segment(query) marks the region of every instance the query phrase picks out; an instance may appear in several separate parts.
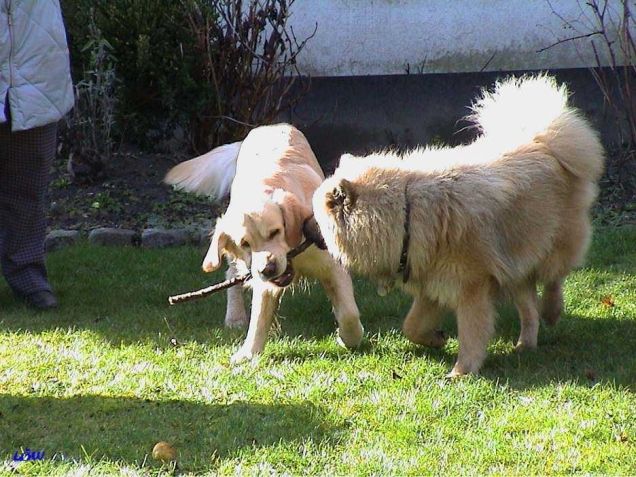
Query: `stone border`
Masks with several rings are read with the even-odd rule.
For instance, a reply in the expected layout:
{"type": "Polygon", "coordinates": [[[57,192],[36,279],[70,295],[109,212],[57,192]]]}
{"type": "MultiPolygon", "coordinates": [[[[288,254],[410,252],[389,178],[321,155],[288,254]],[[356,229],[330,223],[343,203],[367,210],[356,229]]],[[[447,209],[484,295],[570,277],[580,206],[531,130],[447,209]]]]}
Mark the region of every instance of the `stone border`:
{"type": "MultiPolygon", "coordinates": [[[[201,246],[209,244],[210,229],[206,227],[198,227],[167,229],[163,228],[147,228],[140,232],[128,229],[110,228],[101,227],[90,230],[86,236],[89,243],[102,246],[138,246],[144,248],[160,248],[187,245],[194,245],[201,246]]],[[[47,252],[56,251],[75,244],[85,236],[77,230],[53,230],[47,234],[45,241],[45,248],[47,252]]]]}

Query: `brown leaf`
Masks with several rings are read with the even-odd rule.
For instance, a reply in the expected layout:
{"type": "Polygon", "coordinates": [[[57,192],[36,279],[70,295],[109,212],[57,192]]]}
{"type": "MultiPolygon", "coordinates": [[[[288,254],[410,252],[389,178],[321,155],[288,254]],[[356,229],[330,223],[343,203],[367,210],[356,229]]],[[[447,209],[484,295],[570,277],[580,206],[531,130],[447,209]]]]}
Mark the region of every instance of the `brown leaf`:
{"type": "Polygon", "coordinates": [[[614,307],[615,305],[612,295],[605,295],[601,300],[601,304],[608,308],[614,307]]]}

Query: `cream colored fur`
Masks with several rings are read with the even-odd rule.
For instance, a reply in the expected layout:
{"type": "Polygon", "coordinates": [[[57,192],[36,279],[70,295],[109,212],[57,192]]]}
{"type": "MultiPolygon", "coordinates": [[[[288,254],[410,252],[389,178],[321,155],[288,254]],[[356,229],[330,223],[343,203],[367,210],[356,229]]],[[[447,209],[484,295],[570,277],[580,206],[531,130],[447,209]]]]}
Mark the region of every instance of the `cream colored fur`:
{"type": "Polygon", "coordinates": [[[477,372],[485,359],[488,342],[494,332],[495,300],[503,292],[511,296],[519,312],[521,327],[518,348],[536,348],[540,313],[546,323],[555,324],[562,310],[562,282],[571,269],[580,263],[587,249],[591,232],[589,212],[597,193],[597,182],[603,169],[604,153],[597,134],[575,109],[569,106],[567,89],[546,76],[504,80],[476,101],[471,118],[481,134],[474,143],[456,148],[420,148],[406,154],[378,153],[360,158],[345,156],[333,176],[325,181],[314,194],[314,212],[331,254],[347,267],[378,280],[381,286],[397,283],[414,296],[414,302],[404,321],[403,331],[413,343],[441,347],[445,342],[439,331],[440,314],[445,307],[455,311],[458,322],[459,355],[451,376],[477,372]],[[403,241],[406,199],[410,205],[410,245],[407,252],[411,276],[403,285],[398,269],[403,241]],[[544,286],[541,313],[538,309],[537,283],[544,286]]]}
{"type": "MultiPolygon", "coordinates": [[[[247,285],[253,289],[251,313],[246,341],[232,357],[232,362],[236,363],[254,358],[263,351],[267,336],[286,283],[274,283],[289,276],[287,253],[302,242],[304,221],[312,215],[312,194],[324,178],[320,167],[308,142],[300,131],[287,123],[254,128],[242,142],[221,146],[204,155],[178,165],[167,174],[166,182],[189,191],[221,198],[230,192],[230,202],[225,214],[218,219],[208,252],[201,267],[207,272],[214,271],[220,266],[222,257],[227,256],[229,263],[228,278],[251,271],[253,278],[247,285]]],[[[358,347],[363,335],[350,276],[328,253],[312,246],[293,260],[294,283],[302,276],[317,278],[322,284],[332,303],[338,325],[339,343],[349,347],[358,347]]],[[[229,288],[225,322],[227,326],[244,326],[248,321],[241,288],[229,288]]]]}

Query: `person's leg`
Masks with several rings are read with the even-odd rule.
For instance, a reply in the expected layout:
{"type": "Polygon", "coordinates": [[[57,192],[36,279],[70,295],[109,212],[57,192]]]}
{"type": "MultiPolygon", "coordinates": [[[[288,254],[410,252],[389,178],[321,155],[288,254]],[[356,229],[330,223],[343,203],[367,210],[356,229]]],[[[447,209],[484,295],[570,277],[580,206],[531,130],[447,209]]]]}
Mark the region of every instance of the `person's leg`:
{"type": "Polygon", "coordinates": [[[0,126],[0,262],[4,276],[15,293],[20,296],[25,297],[41,291],[51,291],[45,266],[45,255],[46,213],[48,202],[48,185],[50,168],[55,154],[57,125],[52,124],[25,131],[11,132],[7,123],[0,126]]]}

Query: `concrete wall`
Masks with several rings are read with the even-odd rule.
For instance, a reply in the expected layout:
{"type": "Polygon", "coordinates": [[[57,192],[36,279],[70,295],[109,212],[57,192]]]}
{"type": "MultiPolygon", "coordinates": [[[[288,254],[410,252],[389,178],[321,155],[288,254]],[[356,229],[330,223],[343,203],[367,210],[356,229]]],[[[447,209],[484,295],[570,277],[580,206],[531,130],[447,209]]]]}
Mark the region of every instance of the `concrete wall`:
{"type": "MultiPolygon", "coordinates": [[[[491,86],[497,78],[507,75],[496,72],[477,73],[363,76],[349,77],[313,78],[310,91],[294,109],[286,112],[280,119],[293,123],[305,133],[319,160],[327,172],[332,171],[341,153],[364,153],[386,147],[408,148],[434,141],[442,141],[453,145],[471,140],[473,131],[464,128],[467,124],[461,119],[469,113],[468,107],[481,88],[491,86]]],[[[604,110],[602,97],[588,69],[566,69],[553,72],[559,81],[566,82],[572,93],[572,101],[602,131],[607,142],[613,139],[614,128],[604,110]]]]}
{"type": "MultiPolygon", "coordinates": [[[[297,38],[302,39],[312,34],[317,23],[316,33],[297,60],[301,72],[312,76],[311,90],[300,104],[281,118],[297,125],[305,132],[323,166],[329,172],[343,152],[363,153],[386,146],[407,148],[437,140],[452,144],[471,140],[471,130],[461,130],[467,124],[460,122],[481,87],[489,87],[498,77],[530,71],[550,70],[570,86],[574,102],[602,131],[606,142],[614,141],[614,128],[610,117],[605,114],[602,97],[587,67],[597,65],[589,38],[559,44],[545,51],[537,51],[561,40],[596,29],[585,0],[295,0],[290,21],[297,38]],[[564,22],[573,22],[575,29],[564,28],[564,22]]],[[[621,0],[608,0],[608,15],[615,20],[620,15],[621,0]]]]}
{"type": "MultiPolygon", "coordinates": [[[[308,42],[305,51],[298,57],[301,72],[315,76],[385,75],[404,74],[407,68],[413,73],[443,73],[574,68],[595,65],[593,52],[587,39],[561,44],[541,53],[536,51],[564,38],[575,36],[577,32],[564,28],[563,22],[553,10],[566,20],[576,20],[576,26],[583,32],[594,31],[595,25],[580,12],[589,10],[584,0],[296,0],[292,8],[291,24],[299,40],[310,36],[317,22],[316,36],[308,42]]],[[[621,0],[608,0],[615,17],[621,0]]]]}

